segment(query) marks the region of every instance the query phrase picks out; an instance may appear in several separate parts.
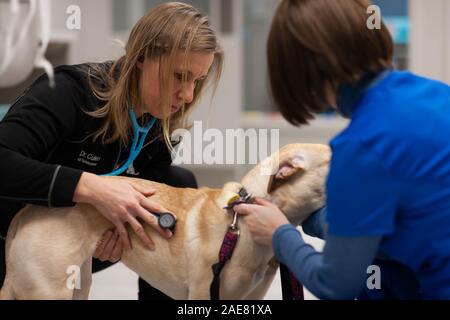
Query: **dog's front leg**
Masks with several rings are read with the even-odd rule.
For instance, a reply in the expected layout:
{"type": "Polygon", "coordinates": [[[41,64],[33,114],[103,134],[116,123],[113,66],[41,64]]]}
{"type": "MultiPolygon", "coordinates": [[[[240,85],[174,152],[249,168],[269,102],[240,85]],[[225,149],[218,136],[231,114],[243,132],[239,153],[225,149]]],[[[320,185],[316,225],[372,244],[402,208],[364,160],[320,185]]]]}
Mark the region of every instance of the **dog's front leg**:
{"type": "Polygon", "coordinates": [[[210,286],[213,279],[213,273],[209,264],[205,263],[200,263],[202,264],[197,265],[195,270],[196,270],[195,274],[191,274],[190,281],[188,296],[189,300],[211,300],[210,293],[210,286]]]}
{"type": "Polygon", "coordinates": [[[268,264],[268,268],[265,273],[263,278],[256,288],[249,293],[245,298],[247,300],[262,300],[265,296],[272,283],[277,271],[279,267],[279,263],[273,258],[268,264]]]}
{"type": "Polygon", "coordinates": [[[191,300],[210,300],[210,286],[212,279],[211,277],[210,281],[206,281],[202,279],[201,281],[190,285],[189,290],[188,299],[191,300]]]}

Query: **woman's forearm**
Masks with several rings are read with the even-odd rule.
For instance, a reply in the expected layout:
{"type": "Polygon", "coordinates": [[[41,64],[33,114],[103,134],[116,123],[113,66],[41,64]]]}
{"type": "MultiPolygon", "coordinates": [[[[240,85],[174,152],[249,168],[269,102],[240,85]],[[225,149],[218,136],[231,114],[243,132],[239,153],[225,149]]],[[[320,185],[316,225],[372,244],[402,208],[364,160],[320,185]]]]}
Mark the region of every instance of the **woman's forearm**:
{"type": "Polygon", "coordinates": [[[377,236],[363,237],[343,237],[327,236],[325,248],[323,253],[318,252],[312,247],[304,242],[301,235],[296,228],[290,225],[284,225],[277,230],[273,238],[273,246],[276,257],[291,270],[298,280],[311,292],[320,299],[354,299],[363,288],[367,277],[367,267],[371,265],[376,255],[381,237],[377,236]]]}
{"type": "Polygon", "coordinates": [[[310,236],[316,237],[324,240],[326,233],[326,225],[327,225],[326,221],[327,207],[325,206],[312,213],[302,224],[302,228],[305,233],[310,236]]]}
{"type": "Polygon", "coordinates": [[[51,207],[66,206],[73,205],[72,197],[82,171],[66,167],[53,164],[47,164],[24,156],[18,152],[2,146],[0,146],[0,177],[0,199],[17,202],[34,204],[51,207]]]}

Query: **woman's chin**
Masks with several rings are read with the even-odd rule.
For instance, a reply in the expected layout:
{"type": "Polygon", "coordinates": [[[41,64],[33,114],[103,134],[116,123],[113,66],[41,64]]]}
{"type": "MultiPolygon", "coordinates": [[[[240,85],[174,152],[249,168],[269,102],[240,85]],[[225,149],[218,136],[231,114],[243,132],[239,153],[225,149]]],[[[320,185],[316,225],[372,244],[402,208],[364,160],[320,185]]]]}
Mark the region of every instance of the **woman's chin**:
{"type": "Polygon", "coordinates": [[[152,115],[155,119],[159,120],[163,120],[167,118],[167,116],[161,115],[152,115]]]}
{"type": "Polygon", "coordinates": [[[163,120],[168,117],[168,116],[161,112],[149,112],[150,115],[154,118],[158,120],[163,120]]]}
{"type": "Polygon", "coordinates": [[[155,118],[159,120],[164,120],[174,115],[179,112],[180,109],[178,108],[174,108],[172,107],[171,109],[165,112],[160,111],[158,112],[149,112],[150,115],[155,118]]]}

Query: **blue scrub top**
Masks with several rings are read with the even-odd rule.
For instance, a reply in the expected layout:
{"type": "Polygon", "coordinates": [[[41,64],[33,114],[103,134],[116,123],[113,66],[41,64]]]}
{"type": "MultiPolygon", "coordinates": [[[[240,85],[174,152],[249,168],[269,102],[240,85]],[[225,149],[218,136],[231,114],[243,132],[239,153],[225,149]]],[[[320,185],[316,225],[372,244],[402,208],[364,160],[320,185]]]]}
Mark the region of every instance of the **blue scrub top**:
{"type": "Polygon", "coordinates": [[[341,111],[352,118],[350,125],[330,142],[333,153],[327,185],[327,219],[329,226],[329,234],[335,236],[382,236],[380,252],[411,269],[417,275],[423,298],[450,298],[450,87],[444,83],[420,77],[408,72],[389,71],[361,95],[360,99],[345,105],[346,109],[341,111]]]}

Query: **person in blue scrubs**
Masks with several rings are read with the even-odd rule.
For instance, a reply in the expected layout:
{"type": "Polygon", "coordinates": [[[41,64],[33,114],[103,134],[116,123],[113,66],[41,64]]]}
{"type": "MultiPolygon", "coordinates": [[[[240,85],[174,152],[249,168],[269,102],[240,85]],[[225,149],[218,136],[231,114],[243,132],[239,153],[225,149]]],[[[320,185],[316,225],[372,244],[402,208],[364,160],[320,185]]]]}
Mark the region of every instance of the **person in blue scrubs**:
{"type": "Polygon", "coordinates": [[[265,200],[257,199],[255,204],[241,204],[235,208],[245,219],[253,236],[262,244],[271,245],[277,258],[289,268],[308,290],[321,299],[450,299],[450,88],[447,84],[406,72],[395,71],[392,67],[393,43],[383,22],[380,29],[368,29],[366,8],[371,4],[364,0],[282,0],[273,20],[268,42],[269,75],[273,97],[284,117],[294,125],[305,124],[316,113],[323,112],[329,106],[335,106],[341,114],[351,120],[348,127],[331,140],[330,145],[333,153],[326,185],[327,198],[326,207],[312,214],[302,225],[304,232],[326,240],[323,252],[318,252],[305,242],[299,232],[275,205],[265,200]]]}

